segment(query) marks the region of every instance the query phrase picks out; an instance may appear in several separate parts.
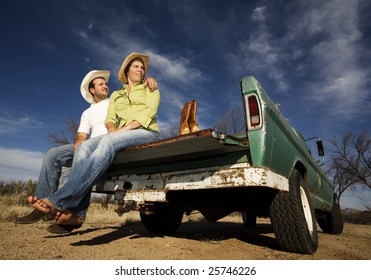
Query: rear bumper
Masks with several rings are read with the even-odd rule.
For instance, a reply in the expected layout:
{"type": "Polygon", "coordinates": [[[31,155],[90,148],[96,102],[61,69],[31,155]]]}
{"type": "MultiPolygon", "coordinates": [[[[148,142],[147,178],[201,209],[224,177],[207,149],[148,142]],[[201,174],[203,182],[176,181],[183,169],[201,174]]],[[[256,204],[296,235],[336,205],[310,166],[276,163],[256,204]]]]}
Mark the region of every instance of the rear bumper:
{"type": "Polygon", "coordinates": [[[166,202],[166,193],[170,191],[175,191],[194,190],[240,188],[243,187],[255,187],[270,188],[282,191],[289,191],[288,179],[275,173],[268,169],[263,167],[253,167],[247,163],[236,164],[187,170],[161,173],[141,175],[126,175],[117,177],[111,180],[100,182],[93,188],[93,192],[112,193],[127,192],[124,200],[132,200],[138,203],[153,202],[166,202]]]}

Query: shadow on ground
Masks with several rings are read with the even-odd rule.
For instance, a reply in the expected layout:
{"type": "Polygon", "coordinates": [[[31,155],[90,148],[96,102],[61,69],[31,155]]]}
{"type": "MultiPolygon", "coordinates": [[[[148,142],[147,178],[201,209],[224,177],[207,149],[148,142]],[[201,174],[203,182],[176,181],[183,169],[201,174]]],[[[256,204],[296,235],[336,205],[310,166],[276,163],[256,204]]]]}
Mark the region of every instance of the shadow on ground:
{"type": "MultiPolygon", "coordinates": [[[[203,242],[217,243],[218,242],[230,239],[237,239],[243,242],[259,246],[267,247],[274,250],[281,250],[274,236],[273,230],[270,224],[257,224],[256,228],[246,228],[242,223],[226,222],[215,222],[202,221],[198,222],[183,222],[179,228],[174,234],[164,235],[151,233],[143,226],[141,222],[134,223],[120,227],[111,226],[107,227],[92,228],[92,227],[72,232],[70,235],[84,235],[95,231],[98,235],[88,240],[83,240],[70,244],[73,246],[95,246],[109,243],[122,238],[136,239],[145,238],[157,238],[166,236],[170,236],[174,238],[183,238],[203,242]],[[102,235],[98,233],[103,229],[111,231],[102,235]]],[[[62,235],[56,236],[46,236],[46,238],[58,238],[62,235]]]]}

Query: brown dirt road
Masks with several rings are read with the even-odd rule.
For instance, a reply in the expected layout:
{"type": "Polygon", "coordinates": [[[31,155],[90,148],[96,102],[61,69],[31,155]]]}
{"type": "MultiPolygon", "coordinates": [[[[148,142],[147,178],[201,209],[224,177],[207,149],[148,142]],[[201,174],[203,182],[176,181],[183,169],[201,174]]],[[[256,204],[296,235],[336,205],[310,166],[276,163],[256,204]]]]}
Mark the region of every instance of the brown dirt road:
{"type": "Polygon", "coordinates": [[[0,221],[0,259],[5,260],[126,260],[371,260],[371,225],[352,224],[346,223],[342,235],[332,235],[324,234],[319,228],[319,249],[314,255],[305,255],[285,252],[280,249],[268,220],[259,223],[255,229],[246,229],[242,223],[226,221],[221,221],[214,223],[203,221],[196,222],[190,221],[183,222],[177,232],[170,236],[157,236],[148,232],[140,222],[134,222],[124,226],[114,225],[107,225],[100,227],[85,223],[81,228],[68,235],[51,235],[46,230],[48,224],[41,222],[30,225],[17,225],[9,221],[0,221]]]}

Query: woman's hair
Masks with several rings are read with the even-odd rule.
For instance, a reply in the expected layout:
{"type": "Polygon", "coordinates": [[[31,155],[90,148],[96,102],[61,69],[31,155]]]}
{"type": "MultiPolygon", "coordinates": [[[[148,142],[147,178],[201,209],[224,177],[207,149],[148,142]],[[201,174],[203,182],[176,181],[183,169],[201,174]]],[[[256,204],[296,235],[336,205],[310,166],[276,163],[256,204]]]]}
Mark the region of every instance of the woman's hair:
{"type": "MultiPolygon", "coordinates": [[[[127,64],[127,65],[124,70],[124,74],[127,79],[127,74],[129,70],[129,69],[134,61],[137,60],[141,61],[144,67],[144,62],[141,58],[137,57],[133,59],[127,64]]],[[[146,69],[143,70],[146,71],[146,69]]]]}

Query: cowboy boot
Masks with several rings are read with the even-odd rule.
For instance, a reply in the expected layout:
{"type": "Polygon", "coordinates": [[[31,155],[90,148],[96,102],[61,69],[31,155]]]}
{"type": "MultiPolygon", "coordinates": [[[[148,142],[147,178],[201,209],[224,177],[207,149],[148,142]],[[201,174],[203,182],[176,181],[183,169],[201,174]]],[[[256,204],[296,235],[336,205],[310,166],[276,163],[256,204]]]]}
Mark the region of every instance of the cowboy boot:
{"type": "Polygon", "coordinates": [[[193,100],[189,103],[191,103],[190,107],[190,111],[188,121],[188,123],[190,130],[191,133],[199,131],[200,129],[197,122],[196,117],[197,100],[193,100]]]}
{"type": "Polygon", "coordinates": [[[189,102],[185,103],[183,108],[181,112],[180,119],[180,128],[179,126],[180,135],[189,134],[190,132],[190,130],[188,125],[188,121],[190,110],[191,104],[192,103],[189,102]]]}

